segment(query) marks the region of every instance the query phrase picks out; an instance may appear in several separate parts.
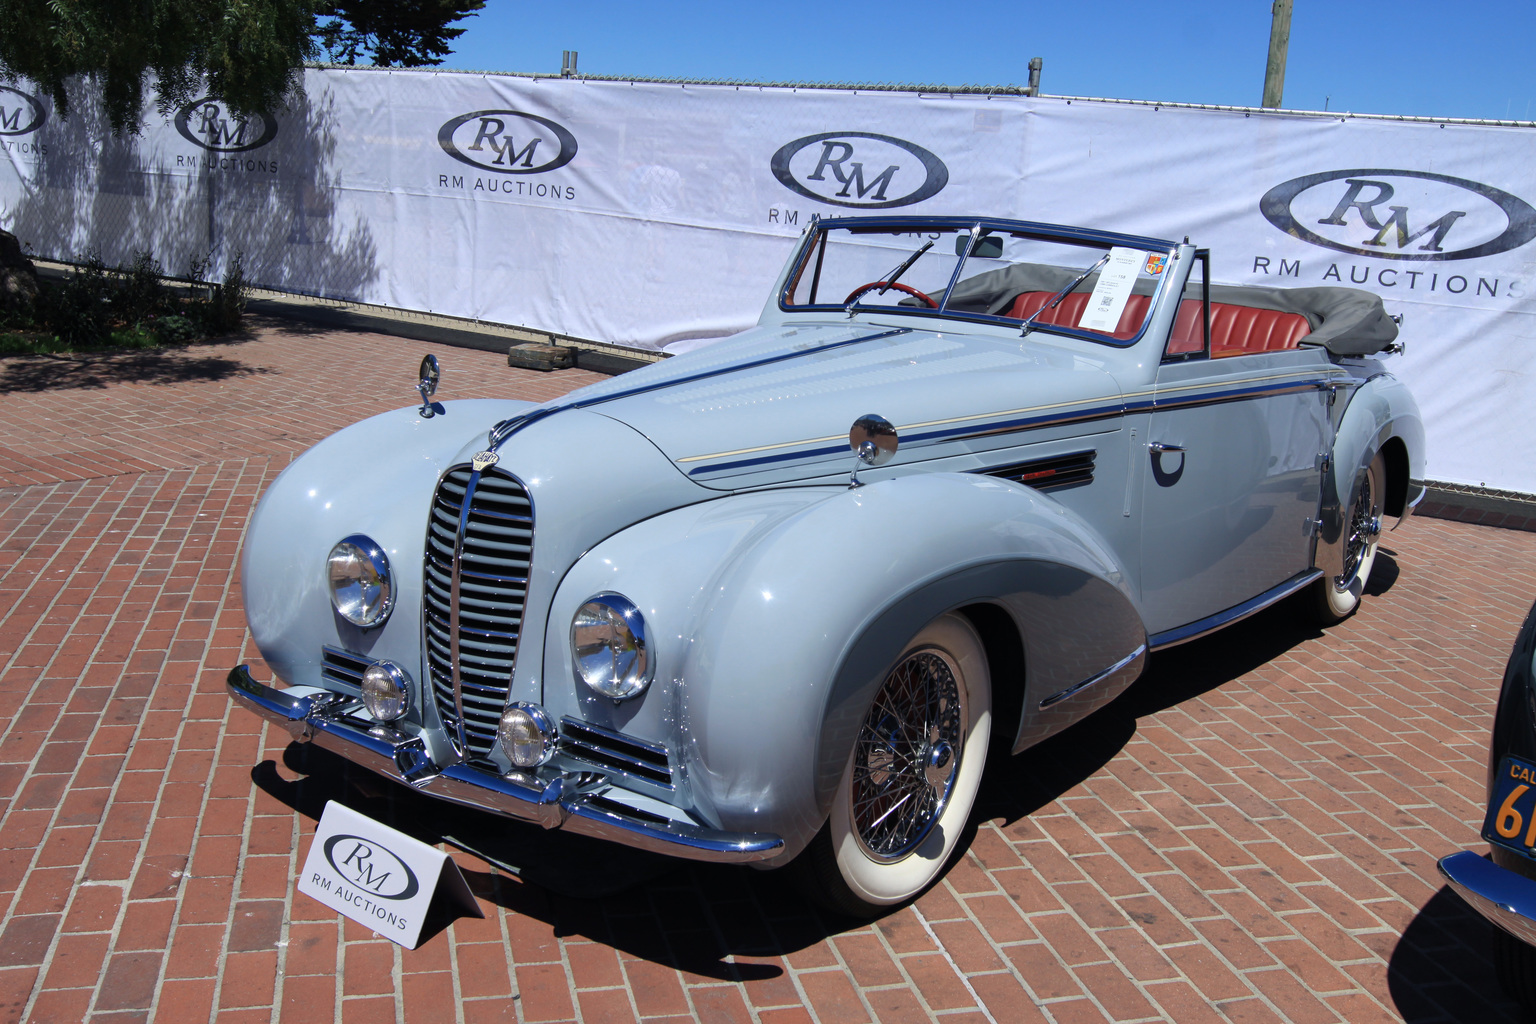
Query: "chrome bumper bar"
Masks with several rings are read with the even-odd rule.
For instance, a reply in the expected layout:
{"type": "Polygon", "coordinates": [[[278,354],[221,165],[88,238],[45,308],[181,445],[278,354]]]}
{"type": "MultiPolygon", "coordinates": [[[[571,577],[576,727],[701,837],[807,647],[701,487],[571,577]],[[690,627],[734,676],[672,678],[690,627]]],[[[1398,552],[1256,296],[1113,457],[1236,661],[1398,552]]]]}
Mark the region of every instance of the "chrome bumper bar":
{"type": "Polygon", "coordinates": [[[244,664],[230,671],[226,686],[233,701],[287,731],[296,741],[313,743],[373,771],[436,798],[549,828],[560,828],[628,846],[682,858],[723,863],[744,863],[772,858],[784,850],[783,838],[769,833],[729,833],[673,821],[661,823],[613,810],[613,803],[597,807],[590,802],[591,793],[576,791],[575,778],[564,773],[494,775],[462,764],[438,766],[431,759],[422,739],[390,736],[372,728],[372,723],[339,709],[338,701],[328,693],[297,697],[255,681],[244,664]]]}
{"type": "Polygon", "coordinates": [[[1472,851],[1462,851],[1442,858],[1438,863],[1439,869],[1453,890],[1485,918],[1516,938],[1528,944],[1536,945],[1536,881],[1499,866],[1472,851]]]}

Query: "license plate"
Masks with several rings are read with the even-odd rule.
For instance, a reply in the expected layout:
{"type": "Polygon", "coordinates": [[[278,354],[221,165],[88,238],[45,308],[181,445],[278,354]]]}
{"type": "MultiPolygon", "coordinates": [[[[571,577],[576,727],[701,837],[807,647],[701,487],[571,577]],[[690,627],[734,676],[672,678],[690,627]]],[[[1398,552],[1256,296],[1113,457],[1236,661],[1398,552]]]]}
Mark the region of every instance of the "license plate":
{"type": "Polygon", "coordinates": [[[1536,764],[1518,757],[1506,756],[1499,765],[1481,836],[1490,843],[1536,859],[1536,764]]]}

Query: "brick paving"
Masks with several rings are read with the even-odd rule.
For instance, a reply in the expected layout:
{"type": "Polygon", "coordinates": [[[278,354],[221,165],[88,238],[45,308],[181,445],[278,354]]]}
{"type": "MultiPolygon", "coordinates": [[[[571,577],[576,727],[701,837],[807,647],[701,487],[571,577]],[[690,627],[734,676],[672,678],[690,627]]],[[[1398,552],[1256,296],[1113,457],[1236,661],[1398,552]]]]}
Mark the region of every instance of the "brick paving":
{"type": "Polygon", "coordinates": [[[237,552],[253,500],[299,450],[343,424],[411,400],[415,366],[428,350],[444,362],[442,397],[551,397],[594,377],[509,370],[502,356],[367,334],[303,329],[268,321],[237,342],[156,355],[0,360],[0,693],[11,708],[0,743],[0,1019],[39,1021],[622,1021],[1211,1021],[1505,1021],[1517,1016],[1492,979],[1489,928],[1439,886],[1434,859],[1477,842],[1491,711],[1510,642],[1536,590],[1536,533],[1418,518],[1389,536],[1362,613],[1323,635],[1283,605],[1216,636],[1156,655],[1144,679],[1091,721],[1019,757],[986,784],[969,850],[941,884],[911,907],[859,927],[811,912],[784,878],[743,868],[690,866],[440,807],[267,728],[224,698],[223,675],[239,660],[259,664],[238,607],[237,552]],[[421,948],[407,952],[292,890],[324,801],[333,797],[438,844],[458,861],[487,917],[437,921],[421,948]]]}

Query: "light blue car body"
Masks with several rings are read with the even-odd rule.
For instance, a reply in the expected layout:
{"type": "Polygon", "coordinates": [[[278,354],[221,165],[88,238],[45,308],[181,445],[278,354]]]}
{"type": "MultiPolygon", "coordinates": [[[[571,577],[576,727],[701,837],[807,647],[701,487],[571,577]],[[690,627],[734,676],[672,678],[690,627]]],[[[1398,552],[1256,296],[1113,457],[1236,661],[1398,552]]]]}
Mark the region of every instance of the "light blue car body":
{"type": "Polygon", "coordinates": [[[908,639],[939,614],[963,609],[981,632],[992,666],[995,722],[1017,752],[1074,723],[1115,697],[1138,676],[1150,651],[1216,629],[1343,568],[1344,521],[1366,468],[1380,455],[1387,468],[1386,512],[1406,516],[1423,490],[1423,428],[1412,398],[1375,357],[1340,356],[1315,345],[1229,358],[1164,361],[1164,348],[1197,250],[1167,242],[1168,271],[1140,340],[1120,348],[1060,332],[886,311],[834,315],[788,311],[779,302],[797,262],[792,258],[754,330],[537,405],[510,401],[446,401],[430,419],[410,406],[349,426],[304,454],[269,487],[251,521],[241,566],[246,618],[267,666],[289,690],[231,675],[231,693],[251,710],[395,779],[451,801],[688,857],[778,865],[794,857],[822,826],[873,693],[908,639]],[[580,722],[665,757],[666,784],[587,759],[564,740],[548,765],[519,773],[496,748],[474,761],[460,754],[427,682],[422,581],[431,497],[444,474],[488,447],[488,432],[508,420],[497,467],[522,482],[533,508],[532,558],[507,701],[540,705],[554,722],[580,722]],[[622,593],[644,614],[655,681],[636,699],[608,700],[578,681],[569,636],[576,609],[597,593],[622,593]],[[395,603],[384,625],[362,630],[333,612],[324,566],[333,544],[354,533],[369,536],[388,554],[395,603]],[[415,686],[408,714],[389,730],[372,729],[356,707],[357,688],[326,671],[326,649],[405,667],[415,686]],[[897,455],[850,486],[849,424],[868,412],[887,417],[901,434],[897,455]],[[1045,491],[996,473],[1063,459],[1088,476],[1045,491]]]}

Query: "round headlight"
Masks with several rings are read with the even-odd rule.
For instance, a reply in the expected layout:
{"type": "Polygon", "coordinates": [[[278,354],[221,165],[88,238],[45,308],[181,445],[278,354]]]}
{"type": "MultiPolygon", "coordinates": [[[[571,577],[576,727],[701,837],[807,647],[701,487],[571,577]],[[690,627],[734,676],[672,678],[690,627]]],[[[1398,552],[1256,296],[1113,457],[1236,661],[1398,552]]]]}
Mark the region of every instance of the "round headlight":
{"type": "Polygon", "coordinates": [[[366,709],[374,719],[386,723],[396,721],[404,715],[409,706],[409,679],[400,667],[391,662],[384,661],[371,664],[364,670],[361,681],[362,698],[366,709]]]}
{"type": "Polygon", "coordinates": [[[503,751],[514,766],[520,768],[536,767],[546,762],[555,751],[556,731],[545,710],[536,704],[517,702],[507,707],[500,719],[498,727],[498,739],[503,751]]]}
{"type": "Polygon", "coordinates": [[[582,605],[574,616],[571,627],[571,650],[577,678],[600,695],[618,700],[636,696],[644,690],[650,681],[653,667],[647,644],[644,619],[632,602],[618,594],[608,593],[595,596],[582,605]]]}
{"type": "Polygon", "coordinates": [[[348,621],[363,628],[380,626],[387,618],[393,605],[393,591],[388,560],[381,546],[364,535],[352,535],[342,540],[332,548],[327,560],[327,576],[333,604],[337,612],[348,621]]]}

